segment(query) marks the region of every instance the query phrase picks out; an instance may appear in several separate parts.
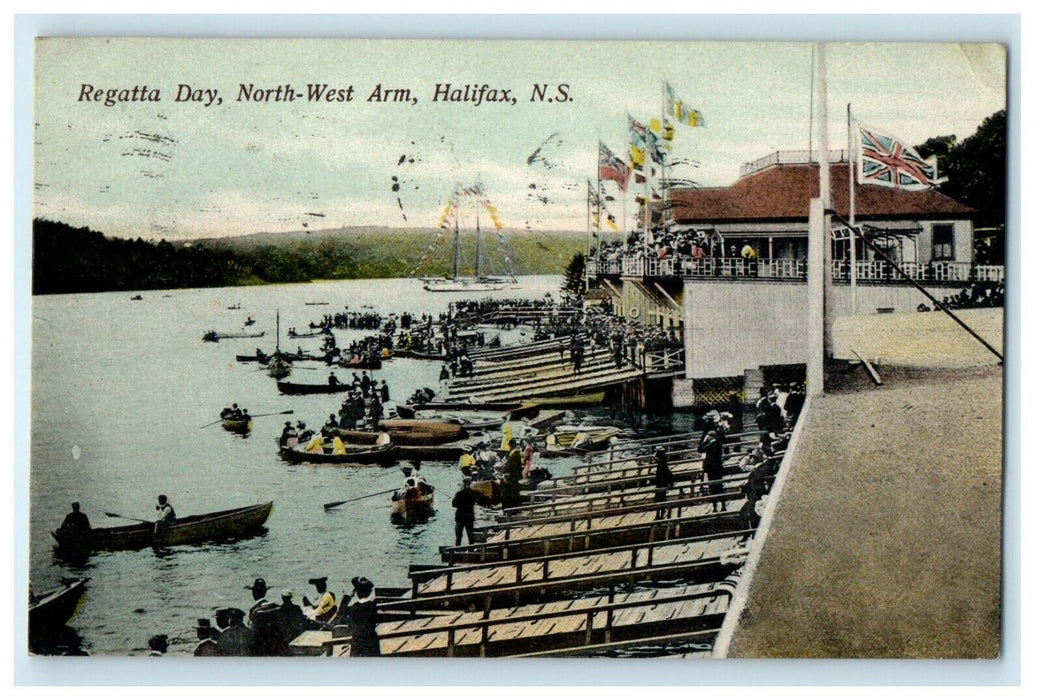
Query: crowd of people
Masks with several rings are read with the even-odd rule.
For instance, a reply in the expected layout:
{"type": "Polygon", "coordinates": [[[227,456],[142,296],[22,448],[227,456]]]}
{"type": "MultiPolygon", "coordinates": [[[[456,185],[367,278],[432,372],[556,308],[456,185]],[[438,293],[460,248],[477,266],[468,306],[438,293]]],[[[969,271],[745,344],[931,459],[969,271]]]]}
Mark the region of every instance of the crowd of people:
{"type": "MultiPolygon", "coordinates": [[[[957,294],[944,297],[942,303],[949,309],[964,309],[1004,307],[1004,283],[991,281],[974,282],[968,287],[962,290],[957,294]]],[[[928,311],[932,309],[922,303],[919,307],[919,311],[928,311]]],[[[935,304],[932,310],[940,310],[940,306],[935,304]]]]}
{"type": "MultiPolygon", "coordinates": [[[[328,577],[308,579],[317,592],[317,600],[313,604],[305,594],[298,605],[291,590],[282,591],[279,601],[269,600],[270,589],[264,578],[257,578],[246,589],[251,591],[252,601],[248,610],[232,607],[218,608],[212,618],[198,618],[195,628],[197,643],[193,652],[194,656],[292,656],[290,643],[307,630],[331,629],[336,637],[350,637],[350,656],[380,656],[379,640],[376,629],[376,590],[366,577],[351,578],[352,594],[338,603],[335,595],[327,586],[328,577]]],[[[149,639],[150,656],[160,656],[166,653],[168,642],[167,635],[157,634],[149,639]]]]}

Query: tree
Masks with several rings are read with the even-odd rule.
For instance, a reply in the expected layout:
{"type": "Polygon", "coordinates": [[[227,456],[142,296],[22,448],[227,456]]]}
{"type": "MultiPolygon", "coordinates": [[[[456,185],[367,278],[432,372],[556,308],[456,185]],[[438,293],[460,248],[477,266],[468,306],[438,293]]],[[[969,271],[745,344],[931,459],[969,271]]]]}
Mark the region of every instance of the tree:
{"type": "Polygon", "coordinates": [[[580,253],[576,253],[568,264],[564,274],[564,281],[562,285],[562,291],[576,297],[581,297],[586,290],[586,262],[584,254],[580,253]]]}
{"type": "Polygon", "coordinates": [[[955,144],[955,136],[940,136],[929,139],[915,149],[925,158],[936,154],[941,175],[949,179],[939,187],[941,192],[977,210],[975,223],[976,227],[1005,226],[1006,176],[1006,110],[1000,110],[986,119],[974,134],[955,144]]]}

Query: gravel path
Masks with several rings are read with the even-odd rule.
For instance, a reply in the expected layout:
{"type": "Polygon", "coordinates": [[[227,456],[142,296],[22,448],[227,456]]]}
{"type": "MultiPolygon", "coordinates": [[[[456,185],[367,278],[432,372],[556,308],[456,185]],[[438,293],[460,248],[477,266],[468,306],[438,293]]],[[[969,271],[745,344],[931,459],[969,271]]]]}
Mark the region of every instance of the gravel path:
{"type": "Polygon", "coordinates": [[[1002,368],[977,367],[968,370],[919,372],[883,369],[884,387],[828,394],[812,403],[798,450],[729,655],[734,657],[991,658],[999,653],[1002,485],[1002,368]]]}

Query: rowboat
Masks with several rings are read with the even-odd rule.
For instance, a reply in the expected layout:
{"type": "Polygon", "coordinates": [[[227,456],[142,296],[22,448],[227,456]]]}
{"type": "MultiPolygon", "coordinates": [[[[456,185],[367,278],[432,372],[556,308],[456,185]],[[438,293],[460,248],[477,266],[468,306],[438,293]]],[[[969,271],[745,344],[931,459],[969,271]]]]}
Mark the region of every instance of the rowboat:
{"type": "Polygon", "coordinates": [[[307,333],[299,333],[292,329],[288,333],[288,337],[295,338],[306,338],[323,337],[332,334],[332,331],[327,328],[324,328],[318,331],[307,333]]]}
{"type": "Polygon", "coordinates": [[[256,354],[238,354],[235,356],[237,362],[257,362],[262,364],[266,364],[271,360],[271,356],[263,354],[259,356],[256,354]]]}
{"type": "Polygon", "coordinates": [[[304,463],[326,465],[367,465],[372,464],[385,465],[393,463],[397,458],[397,449],[395,445],[390,443],[383,445],[345,445],[345,454],[334,454],[325,450],[330,449],[328,445],[324,446],[322,452],[306,452],[306,445],[301,444],[291,447],[284,447],[279,450],[280,457],[285,461],[292,463],[304,463]]]}
{"type": "Polygon", "coordinates": [[[535,407],[560,408],[583,406],[599,405],[604,402],[605,395],[605,391],[592,393],[575,395],[571,396],[526,398],[521,400],[521,404],[525,408],[535,407]]]}
{"type": "MultiPolygon", "coordinates": [[[[432,420],[391,420],[380,421],[379,428],[390,436],[392,442],[399,446],[434,445],[455,441],[463,437],[463,429],[460,424],[446,421],[432,420]]],[[[339,429],[336,434],[346,442],[357,444],[375,444],[379,436],[379,432],[339,429]]]]}
{"type": "Polygon", "coordinates": [[[404,358],[439,361],[443,362],[448,361],[448,355],[444,353],[438,353],[399,348],[394,351],[396,356],[404,358]]]}
{"type": "Polygon", "coordinates": [[[466,449],[473,450],[477,449],[481,443],[490,439],[488,435],[480,433],[462,439],[436,445],[398,445],[398,454],[401,459],[408,460],[423,460],[454,461],[459,459],[466,449]]]}
{"type": "Polygon", "coordinates": [[[354,357],[352,358],[343,358],[336,363],[341,367],[356,369],[367,369],[372,370],[381,369],[383,360],[379,357],[354,357]]]}
{"type": "Polygon", "coordinates": [[[347,391],[351,388],[352,384],[303,384],[290,382],[278,381],[277,384],[278,391],[283,394],[293,395],[314,394],[327,394],[342,393],[347,391]]]}
{"type": "Polygon", "coordinates": [[[86,589],[87,579],[65,581],[62,586],[46,592],[36,598],[35,602],[31,603],[29,607],[29,623],[30,635],[33,636],[62,627],[77,612],[86,589]]]}
{"type": "Polygon", "coordinates": [[[290,362],[280,357],[274,357],[268,365],[268,375],[278,380],[289,376],[292,370],[292,366],[290,362]]]}
{"type": "Polygon", "coordinates": [[[207,331],[202,338],[204,342],[217,342],[223,339],[225,339],[259,338],[265,336],[265,331],[261,331],[256,333],[222,333],[214,331],[207,331]]]}
{"type": "Polygon", "coordinates": [[[606,446],[612,437],[615,437],[621,433],[621,429],[613,426],[575,426],[563,425],[556,428],[547,438],[546,443],[549,450],[560,449],[588,451],[606,446]]]}
{"type": "Polygon", "coordinates": [[[421,493],[420,489],[416,487],[403,490],[396,490],[391,496],[392,510],[392,518],[407,521],[416,521],[430,516],[433,511],[434,494],[432,490],[426,493],[421,493]]]}
{"type": "Polygon", "coordinates": [[[252,429],[252,419],[224,419],[222,422],[222,427],[229,432],[244,434],[250,432],[252,429]]]}
{"type": "Polygon", "coordinates": [[[94,528],[86,539],[73,539],[57,530],[51,533],[60,547],[76,551],[109,551],[190,544],[211,541],[231,540],[249,536],[260,530],[270,514],[273,506],[272,502],[178,519],[174,525],[156,530],[152,522],[112,528],[94,528]]]}
{"type": "MultiPolygon", "coordinates": [[[[432,401],[427,403],[417,404],[407,404],[403,407],[408,411],[418,412],[433,411],[452,411],[456,410],[479,411],[512,411],[522,407],[520,402],[479,402],[451,401],[432,401]]],[[[399,407],[399,414],[404,415],[399,407]]]]}

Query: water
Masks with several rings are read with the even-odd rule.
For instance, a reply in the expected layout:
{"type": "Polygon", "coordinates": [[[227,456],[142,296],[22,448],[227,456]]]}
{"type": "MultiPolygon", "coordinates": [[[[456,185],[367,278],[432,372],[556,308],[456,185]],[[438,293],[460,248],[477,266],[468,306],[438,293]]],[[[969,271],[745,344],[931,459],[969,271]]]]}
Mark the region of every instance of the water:
{"type": "MultiPolygon", "coordinates": [[[[211,425],[221,408],[235,401],[255,415],[295,409],[292,418],[316,427],[340,405],[338,396],[280,396],[272,379],[254,364],[236,363],[234,354],[273,349],[276,309],[280,310],[283,332],[347,307],[354,311],[437,313],[465,295],[427,294],[417,280],[359,280],[259,287],[143,292],[141,301],[130,301],[131,292],[34,297],[33,310],[30,574],[35,591],[51,589],[64,577],[90,576],[84,607],[71,623],[89,654],[145,654],[149,637],[162,632],[171,638],[170,654],[189,654],[195,644],[193,624],[219,607],[250,607],[248,587],[256,577],[265,577],[274,597],[284,589],[315,597],[307,579],[326,575],[339,600],[353,576],[365,575],[379,586],[408,586],[408,564],[438,562],[437,546],[453,542],[453,513],[448,501],[461,482],[455,463],[424,463],[424,474],[437,490],[435,515],[425,523],[408,527],[391,524],[388,496],[361,500],[327,514],[320,504],[395,488],[403,479],[399,468],[346,468],[287,465],[278,458],[275,443],[285,417],[255,418],[253,433],[243,439],[211,425]],[[153,518],[155,497],[166,493],[181,517],[272,500],[276,506],[263,535],[236,543],[95,554],[84,567],[55,559],[49,532],[57,527],[73,502],[78,500],[96,528],[129,524],[103,515],[106,511],[139,518],[153,518]],[[258,321],[250,330],[266,330],[265,338],[200,342],[205,330],[238,331],[248,314],[258,321]],[[328,301],[329,306],[305,306],[306,301],[328,301]]],[[[373,374],[389,383],[392,401],[405,399],[419,386],[437,387],[438,364],[398,358],[373,374]]],[[[539,297],[559,291],[559,276],[522,277],[520,289],[476,294],[472,297],[539,297]]],[[[323,383],[329,370],[294,370],[293,381],[323,383]]],[[[283,338],[284,349],[317,349],[320,340],[283,338]]],[[[370,331],[335,331],[340,346],[370,331]]],[[[350,379],[350,371],[337,370],[342,379],[350,379]]]]}

